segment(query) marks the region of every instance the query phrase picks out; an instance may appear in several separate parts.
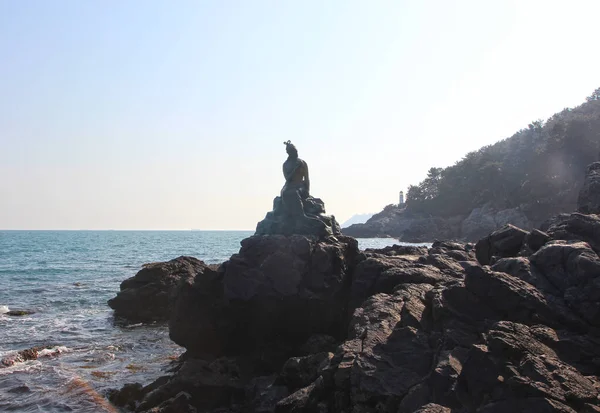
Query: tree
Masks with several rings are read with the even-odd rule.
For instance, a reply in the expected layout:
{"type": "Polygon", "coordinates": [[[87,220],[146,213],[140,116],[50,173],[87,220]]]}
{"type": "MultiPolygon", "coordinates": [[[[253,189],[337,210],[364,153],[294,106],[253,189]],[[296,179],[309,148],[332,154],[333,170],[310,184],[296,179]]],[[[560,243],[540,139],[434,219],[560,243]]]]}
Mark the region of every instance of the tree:
{"type": "Polygon", "coordinates": [[[407,195],[407,208],[410,212],[431,214],[435,216],[446,217],[469,214],[472,209],[488,203],[498,209],[525,207],[532,221],[543,221],[551,215],[574,208],[578,191],[583,181],[583,176],[586,165],[595,160],[600,147],[600,88],[587,98],[587,102],[575,108],[562,110],[554,115],[545,122],[540,119],[532,121],[527,128],[520,130],[511,137],[466,154],[463,159],[446,168],[430,168],[425,178],[417,185],[410,186],[407,195]]]}
{"type": "Polygon", "coordinates": [[[544,125],[544,121],[541,119],[537,119],[539,120],[532,121],[528,126],[529,129],[532,130],[541,130],[544,125]]]}
{"type": "Polygon", "coordinates": [[[600,88],[597,88],[591,95],[586,98],[587,102],[596,101],[600,100],[600,88]]]}

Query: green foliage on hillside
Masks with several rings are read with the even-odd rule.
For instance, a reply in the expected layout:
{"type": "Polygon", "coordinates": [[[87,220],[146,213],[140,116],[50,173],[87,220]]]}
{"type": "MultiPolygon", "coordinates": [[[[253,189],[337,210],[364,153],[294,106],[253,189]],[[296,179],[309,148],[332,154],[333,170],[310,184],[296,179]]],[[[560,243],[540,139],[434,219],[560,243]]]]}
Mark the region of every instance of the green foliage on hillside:
{"type": "Polygon", "coordinates": [[[421,183],[409,187],[407,195],[407,210],[414,212],[428,213],[439,216],[449,216],[467,214],[474,208],[489,202],[498,209],[521,207],[537,216],[560,212],[562,206],[574,204],[583,181],[586,165],[599,159],[600,145],[600,88],[597,88],[580,107],[566,109],[554,115],[545,122],[541,120],[534,121],[511,137],[468,154],[454,165],[446,168],[431,168],[427,176],[421,183]]]}

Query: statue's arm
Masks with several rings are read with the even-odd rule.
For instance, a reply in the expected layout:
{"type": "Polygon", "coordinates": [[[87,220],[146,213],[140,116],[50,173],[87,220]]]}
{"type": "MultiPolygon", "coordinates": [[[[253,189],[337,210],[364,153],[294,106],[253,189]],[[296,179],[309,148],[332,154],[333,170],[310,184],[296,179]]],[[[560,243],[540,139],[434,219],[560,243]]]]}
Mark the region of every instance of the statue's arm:
{"type": "Polygon", "coordinates": [[[283,172],[286,183],[287,182],[292,178],[297,168],[293,168],[293,169],[286,172],[286,167],[284,164],[283,168],[283,172]]]}

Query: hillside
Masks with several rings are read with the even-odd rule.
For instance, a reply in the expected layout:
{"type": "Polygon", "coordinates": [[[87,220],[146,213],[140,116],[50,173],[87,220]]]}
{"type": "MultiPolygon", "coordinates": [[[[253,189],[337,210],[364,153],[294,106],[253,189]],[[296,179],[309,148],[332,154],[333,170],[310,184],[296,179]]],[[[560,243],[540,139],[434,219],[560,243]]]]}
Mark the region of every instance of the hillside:
{"type": "Polygon", "coordinates": [[[600,149],[600,87],[578,107],[565,109],[545,121],[537,120],[508,138],[470,153],[453,165],[446,168],[430,167],[427,177],[417,185],[412,185],[408,188],[406,207],[401,209],[391,205],[365,223],[351,226],[344,230],[345,234],[359,237],[378,236],[395,236],[406,241],[431,241],[436,238],[448,237],[473,241],[508,222],[526,228],[537,227],[554,214],[574,210],[586,165],[598,159],[600,149]]]}

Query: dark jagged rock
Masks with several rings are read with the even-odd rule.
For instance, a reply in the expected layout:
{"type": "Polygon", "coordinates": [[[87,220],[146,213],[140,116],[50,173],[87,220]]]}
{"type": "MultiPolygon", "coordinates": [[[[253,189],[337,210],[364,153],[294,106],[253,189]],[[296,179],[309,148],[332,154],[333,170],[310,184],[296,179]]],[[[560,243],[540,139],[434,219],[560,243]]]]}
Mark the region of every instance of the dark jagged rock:
{"type": "Polygon", "coordinates": [[[588,242],[596,252],[600,251],[600,215],[586,215],[579,213],[573,213],[571,214],[561,214],[554,218],[549,224],[547,232],[550,237],[555,240],[582,241],[588,242]]]}
{"type": "Polygon", "coordinates": [[[534,286],[542,292],[546,292],[560,297],[560,293],[536,267],[532,267],[529,258],[523,257],[513,257],[511,258],[503,258],[495,262],[491,267],[492,271],[507,273],[528,283],[534,286]]]}
{"type": "Polygon", "coordinates": [[[307,386],[317,379],[321,372],[328,366],[333,356],[333,353],[323,352],[302,357],[292,357],[284,364],[281,375],[282,379],[290,390],[294,391],[307,386]]]}
{"type": "Polygon", "coordinates": [[[451,409],[448,408],[434,403],[428,403],[417,410],[413,413],[451,413],[451,409]]]}
{"type": "Polygon", "coordinates": [[[137,403],[142,399],[144,395],[143,386],[139,383],[132,383],[126,384],[119,390],[113,389],[108,391],[108,398],[115,406],[128,408],[130,410],[135,410],[137,403]]]}
{"type": "Polygon", "coordinates": [[[496,273],[480,267],[472,267],[467,270],[465,281],[465,288],[481,299],[500,316],[504,319],[529,324],[541,323],[550,326],[567,326],[577,331],[585,331],[589,328],[586,323],[569,309],[562,299],[549,295],[545,295],[528,283],[504,273],[496,273]]]}
{"type": "Polygon", "coordinates": [[[334,351],[337,346],[337,340],[333,337],[329,335],[321,334],[317,334],[310,337],[305,344],[300,348],[302,355],[308,355],[320,353],[325,352],[330,352],[334,351]]]}
{"type": "Polygon", "coordinates": [[[244,410],[259,413],[264,413],[273,412],[278,402],[289,395],[289,390],[285,385],[278,383],[276,374],[269,376],[261,376],[252,379],[246,389],[246,399],[247,401],[244,410]]]}
{"type": "Polygon", "coordinates": [[[390,256],[415,255],[422,255],[427,254],[428,249],[424,246],[402,245],[398,245],[394,244],[394,245],[378,249],[373,249],[367,248],[364,252],[368,254],[376,254],[390,256]]]}
{"type": "Polygon", "coordinates": [[[499,401],[491,403],[478,410],[478,413],[504,413],[508,412],[515,413],[528,413],[532,412],[539,413],[576,413],[576,411],[565,405],[557,401],[548,398],[538,397],[533,397],[529,398],[519,398],[499,401]]]}
{"type": "Polygon", "coordinates": [[[4,315],[17,317],[35,314],[35,311],[31,310],[11,310],[5,313],[4,314],[4,315]]]}
{"type": "Polygon", "coordinates": [[[340,237],[338,241],[324,242],[314,238],[297,235],[289,236],[270,236],[256,236],[245,239],[239,253],[223,264],[218,274],[202,273],[194,279],[188,278],[179,285],[172,315],[169,325],[171,338],[177,343],[187,348],[190,354],[204,354],[221,355],[273,351],[269,346],[276,342],[281,344],[280,348],[285,354],[288,350],[286,346],[299,347],[312,335],[320,333],[340,337],[347,321],[347,304],[350,287],[350,270],[358,251],[355,239],[340,237]]]}
{"type": "Polygon", "coordinates": [[[151,409],[149,412],[152,413],[197,413],[197,409],[191,405],[192,399],[191,395],[187,393],[182,391],[170,399],[166,400],[156,407],[151,409]]]}
{"type": "Polygon", "coordinates": [[[159,406],[177,397],[183,390],[192,397],[187,398],[194,407],[201,410],[207,410],[234,404],[238,401],[244,400],[245,392],[245,386],[242,377],[242,369],[234,359],[222,358],[210,361],[196,359],[188,359],[171,379],[147,394],[142,403],[138,406],[137,411],[145,411],[155,406],[159,406]]]}
{"type": "Polygon", "coordinates": [[[595,162],[587,166],[585,180],[583,186],[580,191],[577,204],[577,211],[584,214],[600,214],[600,162],[595,162]]]}
{"type": "Polygon", "coordinates": [[[544,245],[550,240],[550,236],[538,229],[534,229],[526,235],[524,242],[527,247],[529,252],[532,253],[536,252],[544,245]]]}
{"type": "Polygon", "coordinates": [[[216,413],[274,412],[279,413],[404,413],[599,412],[600,406],[600,258],[597,253],[600,239],[600,217],[575,213],[552,220],[546,233],[534,230],[529,233],[511,225],[491,234],[474,246],[455,242],[435,242],[429,250],[397,246],[358,252],[355,240],[296,236],[252,237],[242,242],[242,249],[217,271],[203,271],[181,280],[174,297],[170,326],[171,338],[189,349],[176,373],[142,389],[143,396],[136,411],[196,411],[216,413]]]}
{"type": "Polygon", "coordinates": [[[115,317],[124,319],[130,322],[147,322],[168,320],[171,308],[170,299],[178,283],[183,279],[193,279],[197,274],[205,272],[214,272],[205,264],[196,258],[183,256],[167,262],[162,262],[147,264],[134,276],[122,282],[120,286],[120,292],[113,298],[108,301],[110,307],[115,310],[115,317]]]}
{"type": "Polygon", "coordinates": [[[487,265],[491,263],[493,257],[498,257],[500,258],[517,256],[522,247],[527,232],[521,229],[509,224],[486,237],[478,241],[475,247],[477,260],[483,265],[487,265]]]}
{"type": "MultiPolygon", "coordinates": [[[[368,297],[378,293],[392,293],[396,286],[403,283],[424,283],[433,285],[442,281],[447,281],[452,279],[434,264],[444,264],[439,262],[434,262],[433,265],[427,263],[427,255],[382,255],[380,250],[371,250],[365,253],[365,258],[358,263],[354,272],[351,295],[350,308],[356,308],[368,297]]],[[[416,253],[426,252],[417,248],[416,253]]]]}
{"type": "Polygon", "coordinates": [[[552,285],[561,293],[568,305],[584,318],[588,323],[600,328],[600,259],[586,242],[552,241],[530,257],[532,262],[552,285]]]}

